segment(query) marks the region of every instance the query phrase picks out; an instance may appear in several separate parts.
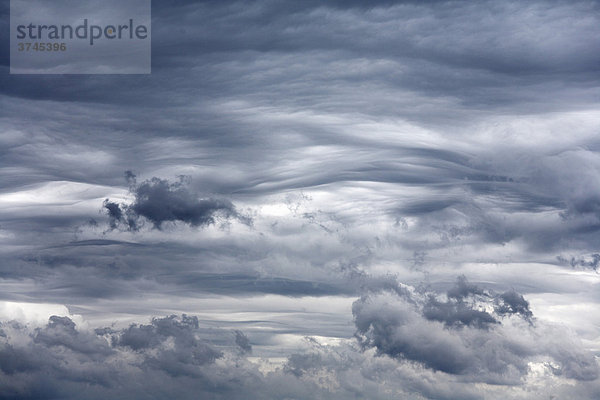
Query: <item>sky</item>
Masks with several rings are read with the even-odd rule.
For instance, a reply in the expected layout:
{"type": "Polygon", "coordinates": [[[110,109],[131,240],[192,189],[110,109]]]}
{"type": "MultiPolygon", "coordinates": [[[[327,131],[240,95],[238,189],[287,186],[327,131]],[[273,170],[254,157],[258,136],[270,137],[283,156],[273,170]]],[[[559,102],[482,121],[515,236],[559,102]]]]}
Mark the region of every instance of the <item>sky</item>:
{"type": "Polygon", "coordinates": [[[9,75],[9,1],[0,1],[0,74],[0,399],[585,399],[600,398],[600,51],[600,3],[593,1],[217,1],[164,0],[152,2],[152,73],[147,75],[9,75]]]}

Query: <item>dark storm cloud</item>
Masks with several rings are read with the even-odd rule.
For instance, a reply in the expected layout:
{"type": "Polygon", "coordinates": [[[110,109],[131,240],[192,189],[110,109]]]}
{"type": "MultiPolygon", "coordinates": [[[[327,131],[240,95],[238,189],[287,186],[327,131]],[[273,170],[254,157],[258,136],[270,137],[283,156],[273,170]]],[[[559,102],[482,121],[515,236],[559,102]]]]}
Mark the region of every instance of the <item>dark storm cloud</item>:
{"type": "Polygon", "coordinates": [[[128,207],[137,215],[147,218],[158,228],[166,221],[181,221],[186,222],[193,226],[207,225],[215,222],[214,214],[222,213],[227,217],[237,214],[231,202],[225,200],[205,199],[199,200],[194,197],[179,183],[171,184],[164,180],[154,178],[149,182],[144,182],[135,188],[136,201],[128,207]]]}
{"type": "Polygon", "coordinates": [[[495,308],[495,312],[500,315],[513,314],[520,314],[524,319],[530,320],[533,318],[533,314],[529,307],[529,302],[520,294],[513,290],[501,294],[497,300],[499,301],[499,305],[495,308]]]}
{"type": "Polygon", "coordinates": [[[517,314],[527,321],[532,322],[533,314],[529,308],[529,304],[522,295],[513,290],[498,294],[487,292],[475,285],[468,282],[464,275],[458,277],[455,285],[446,292],[447,301],[438,300],[435,295],[429,295],[427,300],[423,306],[423,316],[428,319],[442,322],[448,327],[459,328],[463,326],[469,326],[484,329],[490,328],[495,324],[500,324],[499,317],[513,314],[517,314]],[[482,299],[484,304],[492,300],[495,304],[494,309],[495,316],[481,308],[482,299]]]}
{"type": "Polygon", "coordinates": [[[424,305],[423,314],[427,319],[443,322],[447,326],[452,326],[456,327],[465,326],[471,326],[483,329],[499,322],[491,315],[485,311],[477,310],[472,308],[461,301],[455,302],[441,302],[432,297],[430,297],[428,302],[424,305]]]}
{"type": "MultiPolygon", "coordinates": [[[[375,347],[378,352],[396,358],[416,361],[431,369],[465,377],[469,380],[491,383],[514,384],[522,380],[528,370],[528,362],[538,357],[545,357],[559,364],[555,373],[583,381],[597,379],[600,371],[594,356],[579,346],[562,339],[548,337],[540,342],[538,336],[550,333],[547,328],[530,324],[532,316],[526,300],[517,293],[511,292],[490,296],[482,296],[466,304],[463,296],[443,302],[436,299],[436,294],[418,293],[399,295],[394,292],[367,295],[354,302],[353,309],[357,331],[357,337],[364,347],[375,347]],[[501,306],[493,308],[494,304],[492,297],[496,297],[503,302],[501,306]],[[511,319],[510,315],[519,315],[520,319],[511,319]],[[482,310],[494,308],[494,313],[482,310]]],[[[479,291],[462,277],[457,286],[470,287],[467,296],[479,291]]]]}
{"type": "MultiPolygon", "coordinates": [[[[117,229],[117,224],[123,220],[123,211],[118,203],[112,202],[107,199],[103,202],[103,206],[106,210],[109,216],[110,224],[111,229],[117,229]]],[[[131,226],[133,228],[135,228],[135,225],[131,226]]]]}
{"type": "Polygon", "coordinates": [[[195,226],[202,226],[214,224],[218,216],[225,218],[236,218],[248,223],[252,222],[248,217],[244,217],[237,212],[234,205],[230,201],[222,199],[199,199],[189,188],[185,178],[181,177],[179,181],[172,183],[166,180],[154,177],[137,185],[135,176],[128,170],[126,176],[130,185],[130,189],[136,198],[132,204],[118,204],[107,199],[103,202],[103,207],[107,211],[112,229],[116,228],[119,223],[124,223],[127,228],[134,231],[139,229],[141,217],[153,223],[154,228],[161,229],[164,223],[179,221],[195,226]]]}

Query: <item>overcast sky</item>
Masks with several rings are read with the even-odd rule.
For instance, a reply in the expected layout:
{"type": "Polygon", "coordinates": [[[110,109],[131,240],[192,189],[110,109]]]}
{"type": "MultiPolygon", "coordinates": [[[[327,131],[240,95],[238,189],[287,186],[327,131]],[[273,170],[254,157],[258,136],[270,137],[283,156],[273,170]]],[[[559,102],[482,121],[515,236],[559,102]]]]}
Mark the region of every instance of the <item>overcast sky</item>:
{"type": "Polygon", "coordinates": [[[0,1],[0,325],[0,398],[73,399],[583,399],[600,398],[600,60],[600,4],[594,1],[239,1],[155,1],[152,5],[152,73],[148,75],[9,75],[9,1],[0,1]]]}

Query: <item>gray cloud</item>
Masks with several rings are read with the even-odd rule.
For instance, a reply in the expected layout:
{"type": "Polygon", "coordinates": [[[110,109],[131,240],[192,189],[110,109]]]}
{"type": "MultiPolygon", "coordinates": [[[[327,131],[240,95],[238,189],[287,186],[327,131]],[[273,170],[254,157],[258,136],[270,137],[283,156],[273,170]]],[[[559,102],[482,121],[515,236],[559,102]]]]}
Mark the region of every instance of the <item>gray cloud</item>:
{"type": "Polygon", "coordinates": [[[584,381],[597,379],[600,371],[593,355],[571,341],[545,335],[557,334],[546,327],[531,324],[532,313],[523,297],[514,291],[473,298],[473,302],[465,303],[463,294],[455,300],[449,295],[468,287],[468,295],[484,292],[460,278],[456,287],[448,292],[448,302],[437,301],[435,294],[411,292],[400,295],[395,292],[384,292],[364,296],[353,304],[353,312],[357,329],[357,337],[365,348],[374,347],[379,353],[400,359],[416,361],[431,369],[465,377],[465,380],[498,384],[518,384],[528,372],[528,362],[540,357],[548,362],[557,363],[556,372],[570,378],[584,381]],[[494,308],[494,296],[504,303],[494,308]],[[511,315],[519,315],[520,319],[513,319],[511,315]]]}
{"type": "Polygon", "coordinates": [[[23,326],[4,324],[11,332],[2,345],[0,359],[3,385],[0,393],[1,397],[22,398],[48,398],[82,396],[86,398],[97,398],[103,394],[112,394],[122,398],[127,393],[117,394],[123,384],[129,383],[126,392],[135,396],[144,396],[143,376],[156,378],[155,371],[175,377],[182,376],[195,376],[202,373],[195,369],[205,364],[211,364],[223,354],[197,338],[198,322],[196,318],[184,316],[180,317],[173,316],[153,319],[150,325],[133,325],[123,330],[99,329],[94,333],[77,329],[75,323],[67,317],[52,316],[47,326],[29,332],[23,326]],[[86,386],[91,388],[78,394],[86,386]]]}
{"type": "Polygon", "coordinates": [[[497,317],[516,314],[532,323],[533,315],[528,303],[522,295],[513,290],[498,294],[487,292],[473,284],[469,283],[464,275],[458,277],[455,285],[446,292],[447,301],[440,301],[433,295],[429,295],[427,301],[423,306],[423,316],[428,319],[442,322],[448,327],[455,327],[470,326],[485,329],[489,328],[494,324],[501,324],[497,317]],[[493,300],[495,304],[494,311],[496,316],[485,310],[478,302],[486,303],[493,300]]]}
{"type": "Polygon", "coordinates": [[[455,286],[448,290],[447,297],[460,301],[467,297],[477,295],[485,295],[484,291],[480,288],[473,284],[470,284],[464,275],[458,277],[455,286]]]}
{"type": "Polygon", "coordinates": [[[428,303],[424,306],[423,315],[428,319],[443,322],[448,326],[461,326],[466,325],[481,328],[489,327],[489,325],[499,323],[492,315],[485,311],[478,310],[474,309],[462,302],[441,302],[430,296],[428,303]]]}
{"type": "Polygon", "coordinates": [[[578,267],[589,268],[597,271],[600,265],[600,253],[594,253],[588,256],[571,256],[569,259],[562,255],[557,256],[557,260],[562,264],[570,265],[572,267],[578,267]]]}
{"type": "MultiPolygon", "coordinates": [[[[128,320],[126,326],[91,333],[58,316],[38,330],[3,324],[1,398],[78,398],[84,391],[91,398],[373,398],[600,398],[591,350],[597,349],[598,259],[600,220],[598,82],[600,24],[597,2],[329,1],[172,1],[153,3],[153,74],[145,76],[8,75],[8,42],[0,42],[0,296],[5,301],[61,304],[96,321],[128,320]],[[366,347],[362,349],[350,339],[354,330],[349,303],[356,297],[355,322],[366,347]],[[145,323],[152,315],[199,313],[198,317],[157,318],[145,323]],[[251,364],[262,358],[283,357],[285,364],[251,364]],[[317,337],[300,346],[303,334],[317,337]],[[474,283],[453,278],[466,273],[474,283]],[[209,341],[202,336],[222,327],[209,341]]],[[[9,4],[0,2],[0,31],[8,38],[9,4]]]]}
{"type": "Polygon", "coordinates": [[[173,183],[156,177],[138,184],[132,172],[127,170],[126,175],[131,191],[135,196],[134,202],[130,204],[118,204],[107,199],[102,203],[109,216],[111,228],[116,228],[119,223],[124,223],[128,230],[138,230],[145,219],[151,222],[155,228],[160,229],[165,222],[171,222],[180,221],[195,226],[203,226],[215,223],[217,216],[221,216],[226,219],[232,217],[238,218],[246,223],[251,223],[250,219],[239,214],[231,202],[223,199],[199,199],[190,191],[185,177],[181,177],[179,181],[173,183]]]}
{"type": "MultiPolygon", "coordinates": [[[[199,362],[193,349],[200,343],[197,321],[194,317],[154,318],[149,325],[133,325],[123,330],[97,329],[95,333],[86,333],[75,327],[71,319],[53,317],[48,325],[33,332],[21,325],[6,322],[2,325],[7,334],[0,339],[0,380],[3,384],[0,394],[3,398],[68,398],[97,399],[107,395],[116,398],[162,398],[165,393],[176,393],[181,398],[241,399],[246,398],[258,398],[275,399],[289,397],[301,399],[318,398],[342,399],[353,393],[371,398],[390,399],[397,394],[406,393],[401,385],[389,385],[372,374],[379,369],[386,370],[391,365],[363,354],[350,346],[324,347],[313,339],[308,340],[305,354],[291,354],[284,366],[267,373],[261,373],[256,366],[230,347],[224,347],[221,353],[216,352],[199,362]],[[103,352],[92,351],[87,347],[74,347],[60,341],[35,341],[40,334],[78,337],[79,342],[102,343],[103,352]],[[137,339],[132,340],[132,332],[140,333],[143,329],[143,344],[137,339]],[[353,376],[354,367],[363,368],[364,375],[353,376]],[[186,356],[181,347],[184,343],[192,348],[186,356]],[[351,359],[357,363],[345,364],[342,359],[351,359]],[[35,343],[26,345],[33,338],[35,343]],[[130,347],[135,342],[135,350],[130,347]]],[[[390,375],[409,384],[414,371],[402,366],[397,372],[390,368],[390,375]]],[[[438,394],[448,391],[444,384],[420,387],[438,394]]],[[[457,389],[469,399],[468,391],[457,389]]],[[[244,334],[238,331],[235,336],[240,339],[244,334]]]]}
{"type": "MultiPolygon", "coordinates": [[[[112,202],[106,199],[103,204],[103,208],[105,208],[108,214],[110,221],[110,225],[111,229],[117,229],[117,223],[123,221],[123,212],[120,205],[118,203],[112,202]]],[[[131,228],[135,228],[135,225],[131,226],[130,224],[131,228]]],[[[132,221],[133,223],[136,221],[132,221]]]]}
{"type": "MultiPolygon", "coordinates": [[[[316,338],[306,338],[301,353],[290,354],[283,365],[261,372],[258,365],[248,361],[243,351],[239,353],[237,340],[222,346],[217,350],[202,337],[205,333],[194,316],[170,316],[154,319],[148,324],[134,324],[124,329],[103,328],[89,331],[75,325],[71,319],[64,317],[52,317],[46,326],[34,330],[14,322],[2,322],[0,345],[0,397],[17,399],[34,398],[46,399],[57,398],[99,399],[108,397],[121,399],[163,398],[165,393],[177,394],[178,398],[242,399],[251,398],[343,399],[352,396],[377,399],[392,399],[404,396],[437,399],[478,399],[497,396],[496,387],[481,385],[476,390],[472,384],[464,385],[449,375],[424,369],[413,363],[365,352],[351,343],[324,346],[316,338]],[[198,346],[211,350],[209,357],[204,351],[199,359],[198,346]]],[[[544,398],[553,393],[568,396],[595,396],[600,388],[583,381],[579,386],[562,384],[538,391],[535,398],[544,398]]],[[[531,386],[514,385],[508,399],[531,399],[531,386]]],[[[563,358],[568,361],[579,354],[562,346],[563,358]]],[[[581,368],[583,360],[577,359],[570,368],[581,368]]],[[[563,372],[549,367],[550,375],[563,372]]],[[[234,333],[237,338],[246,336],[239,331],[234,333]]]]}
{"type": "Polygon", "coordinates": [[[76,325],[69,317],[50,316],[47,327],[37,330],[33,338],[33,342],[50,348],[57,347],[65,348],[78,353],[82,353],[91,356],[97,354],[103,356],[111,355],[112,351],[104,340],[102,340],[92,335],[80,332],[75,329],[76,325]]]}
{"type": "Polygon", "coordinates": [[[180,318],[173,316],[163,318],[153,318],[151,325],[132,325],[112,340],[121,346],[126,346],[136,351],[145,351],[160,348],[155,355],[147,356],[144,363],[164,371],[173,376],[186,375],[195,376],[194,366],[212,363],[218,358],[223,357],[221,353],[210,346],[198,340],[194,333],[199,327],[197,318],[184,315],[180,318]],[[173,340],[173,346],[164,348],[159,347],[169,339],[173,340]]]}
{"type": "Polygon", "coordinates": [[[520,294],[513,290],[502,293],[498,298],[499,304],[495,309],[496,313],[500,315],[513,314],[518,314],[528,320],[532,320],[533,314],[529,307],[529,302],[520,294]]]}
{"type": "Polygon", "coordinates": [[[242,331],[237,330],[233,333],[235,333],[235,344],[240,348],[242,352],[247,353],[251,353],[252,349],[252,347],[248,338],[242,331]]]}

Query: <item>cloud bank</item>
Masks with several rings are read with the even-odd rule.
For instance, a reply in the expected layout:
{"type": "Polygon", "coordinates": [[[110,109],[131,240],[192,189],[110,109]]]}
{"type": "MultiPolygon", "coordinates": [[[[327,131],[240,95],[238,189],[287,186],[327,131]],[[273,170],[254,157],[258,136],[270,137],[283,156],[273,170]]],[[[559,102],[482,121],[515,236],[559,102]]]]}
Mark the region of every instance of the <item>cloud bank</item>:
{"type": "Polygon", "coordinates": [[[194,315],[154,317],[149,323],[135,323],[120,329],[110,327],[93,329],[78,327],[70,317],[51,316],[45,326],[34,328],[15,322],[2,322],[0,334],[0,380],[5,398],[71,398],[94,399],[109,396],[116,398],[161,398],[174,392],[181,398],[256,398],[341,399],[348,396],[379,399],[407,398],[476,399],[506,395],[509,399],[543,398],[553,393],[568,396],[594,396],[600,393],[598,382],[600,366],[592,355],[588,352],[561,327],[533,320],[524,298],[514,292],[498,294],[469,284],[464,277],[459,277],[456,285],[444,294],[436,293],[397,283],[397,290],[379,289],[370,291],[354,302],[353,311],[356,327],[356,337],[335,345],[324,345],[313,337],[306,337],[300,352],[292,353],[276,365],[265,359],[251,359],[252,339],[239,330],[205,329],[194,315]],[[456,324],[456,316],[443,320],[429,313],[434,298],[446,297],[447,302],[438,304],[461,303],[463,308],[450,311],[460,316],[461,324],[456,324]],[[472,323],[481,319],[482,313],[495,320],[495,324],[472,323]],[[465,320],[465,310],[473,311],[488,306],[489,312],[479,311],[465,320]],[[528,311],[517,309],[505,310],[517,303],[528,311]]]}

